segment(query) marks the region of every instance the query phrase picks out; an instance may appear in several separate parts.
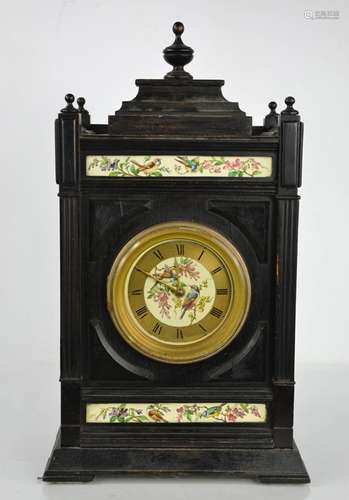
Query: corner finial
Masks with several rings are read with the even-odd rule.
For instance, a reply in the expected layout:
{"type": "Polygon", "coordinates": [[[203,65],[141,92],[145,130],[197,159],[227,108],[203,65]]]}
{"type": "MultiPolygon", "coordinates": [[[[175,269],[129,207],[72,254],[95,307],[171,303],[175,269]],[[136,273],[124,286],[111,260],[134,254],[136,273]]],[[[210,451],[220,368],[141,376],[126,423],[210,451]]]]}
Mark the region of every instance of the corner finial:
{"type": "Polygon", "coordinates": [[[175,40],[172,45],[165,48],[163,52],[165,61],[174,67],[173,68],[172,71],[166,74],[164,78],[193,78],[190,74],[183,69],[185,65],[189,63],[193,59],[193,55],[194,51],[191,47],[185,45],[182,40],[181,37],[184,31],[184,25],[180,22],[175,22],[173,26],[173,32],[175,35],[175,40]]]}
{"type": "Polygon", "coordinates": [[[287,97],[286,97],[285,101],[284,101],[286,105],[287,106],[285,110],[282,111],[282,114],[293,115],[298,115],[298,111],[293,108],[293,106],[295,102],[295,98],[291,96],[287,97]]]}
{"type": "Polygon", "coordinates": [[[87,112],[87,110],[85,110],[84,106],[86,102],[85,98],[83,97],[79,97],[78,99],[77,97],[78,110],[80,113],[85,112],[87,112]]]}
{"type": "Polygon", "coordinates": [[[75,101],[75,98],[73,94],[69,93],[65,95],[65,100],[67,104],[61,111],[62,112],[75,112],[78,110],[73,106],[73,102],[75,101]]]}
{"type": "Polygon", "coordinates": [[[84,106],[86,101],[84,97],[78,97],[77,100],[78,110],[80,123],[82,126],[82,132],[87,133],[89,133],[88,130],[90,123],[90,115],[88,111],[89,110],[86,110],[84,106]]]}
{"type": "Polygon", "coordinates": [[[273,101],[269,102],[268,106],[270,110],[270,114],[276,114],[277,103],[273,101]]]}
{"type": "Polygon", "coordinates": [[[274,128],[277,128],[279,123],[279,115],[276,111],[277,106],[277,102],[271,101],[268,105],[268,106],[270,110],[269,114],[265,116],[264,123],[264,128],[268,131],[274,128]]]}

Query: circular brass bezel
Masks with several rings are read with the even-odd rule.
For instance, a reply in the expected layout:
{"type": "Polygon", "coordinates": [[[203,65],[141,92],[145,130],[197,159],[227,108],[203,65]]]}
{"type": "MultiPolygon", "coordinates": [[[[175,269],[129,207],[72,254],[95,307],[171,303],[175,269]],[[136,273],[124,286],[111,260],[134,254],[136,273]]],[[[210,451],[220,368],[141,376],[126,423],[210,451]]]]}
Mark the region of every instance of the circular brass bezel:
{"type": "Polygon", "coordinates": [[[172,221],[151,226],[139,233],[127,242],[116,256],[107,280],[107,307],[114,324],[126,342],[143,355],[159,361],[175,364],[193,363],[210,357],[222,350],[238,335],[247,317],[251,299],[251,284],[249,274],[244,260],[234,245],[218,232],[204,225],[196,223],[183,221],[172,221]],[[129,305],[128,292],[128,284],[130,275],[139,259],[152,248],[168,240],[190,240],[205,246],[221,260],[230,276],[233,293],[229,307],[222,321],[217,328],[204,337],[192,342],[177,342],[162,341],[143,329],[135,317],[129,305]]]}

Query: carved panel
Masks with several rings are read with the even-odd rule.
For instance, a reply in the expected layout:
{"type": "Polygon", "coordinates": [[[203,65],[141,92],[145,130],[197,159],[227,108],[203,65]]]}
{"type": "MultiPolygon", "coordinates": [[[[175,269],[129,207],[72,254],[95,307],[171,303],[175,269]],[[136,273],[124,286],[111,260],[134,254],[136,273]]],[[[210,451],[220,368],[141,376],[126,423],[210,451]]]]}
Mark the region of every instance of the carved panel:
{"type": "Polygon", "coordinates": [[[268,259],[268,237],[269,229],[270,207],[270,203],[266,201],[260,201],[256,202],[250,201],[247,203],[231,201],[232,200],[211,200],[209,203],[209,210],[220,215],[231,222],[240,229],[241,232],[247,237],[255,251],[260,262],[266,262],[268,259]]]}
{"type": "Polygon", "coordinates": [[[94,260],[109,254],[111,250],[122,235],[124,227],[122,221],[124,220],[128,222],[134,217],[139,216],[151,208],[151,202],[143,199],[126,199],[117,198],[114,200],[97,200],[91,202],[90,211],[90,224],[89,228],[90,234],[90,259],[94,260]]]}

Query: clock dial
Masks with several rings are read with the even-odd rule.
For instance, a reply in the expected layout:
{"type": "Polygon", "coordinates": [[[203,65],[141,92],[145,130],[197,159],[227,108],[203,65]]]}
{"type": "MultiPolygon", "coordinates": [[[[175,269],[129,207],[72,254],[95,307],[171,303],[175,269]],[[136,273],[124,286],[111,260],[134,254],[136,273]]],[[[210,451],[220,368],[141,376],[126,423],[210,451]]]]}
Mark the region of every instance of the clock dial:
{"type": "Polygon", "coordinates": [[[155,249],[151,248],[135,263],[131,271],[128,283],[129,304],[135,318],[150,335],[154,335],[162,342],[191,342],[209,334],[223,321],[232,299],[232,284],[229,271],[219,257],[209,248],[192,240],[171,240],[158,245],[155,249]]]}
{"type": "Polygon", "coordinates": [[[233,245],[220,234],[205,226],[192,223],[172,222],[154,226],[142,232],[125,246],[117,257],[108,279],[108,307],[113,320],[118,330],[132,347],[148,356],[165,362],[176,363],[194,362],[214,354],[220,350],[237,335],[247,315],[250,297],[250,283],[247,269],[242,258],[233,245]]]}

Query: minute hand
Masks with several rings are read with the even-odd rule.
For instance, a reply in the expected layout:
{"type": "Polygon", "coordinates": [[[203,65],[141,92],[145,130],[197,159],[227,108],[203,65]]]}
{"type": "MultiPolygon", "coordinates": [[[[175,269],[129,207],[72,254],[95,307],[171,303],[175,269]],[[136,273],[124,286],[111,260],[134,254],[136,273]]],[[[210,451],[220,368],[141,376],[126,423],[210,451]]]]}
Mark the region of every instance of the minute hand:
{"type": "Polygon", "coordinates": [[[145,271],[139,268],[136,268],[138,271],[151,278],[155,281],[163,285],[172,291],[177,294],[178,292],[176,288],[171,285],[170,285],[155,277],[152,274],[145,271]]]}

